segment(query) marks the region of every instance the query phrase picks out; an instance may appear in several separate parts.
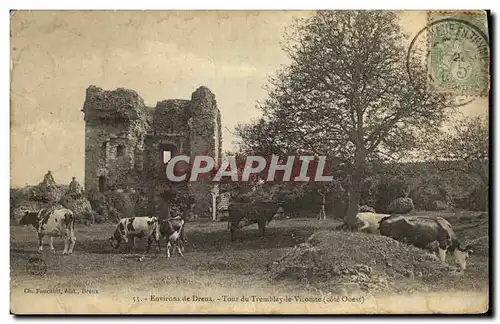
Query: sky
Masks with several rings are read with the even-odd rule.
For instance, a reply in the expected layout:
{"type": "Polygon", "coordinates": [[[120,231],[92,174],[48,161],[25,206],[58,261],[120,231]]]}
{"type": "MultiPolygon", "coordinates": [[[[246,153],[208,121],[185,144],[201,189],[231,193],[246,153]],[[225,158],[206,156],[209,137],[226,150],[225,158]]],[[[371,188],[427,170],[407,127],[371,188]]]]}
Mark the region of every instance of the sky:
{"type": "MultiPolygon", "coordinates": [[[[306,11],[204,11],[156,12],[108,11],[16,11],[11,16],[11,187],[38,184],[47,170],[51,170],[57,183],[68,183],[74,175],[82,184],[84,176],[85,127],[82,111],[86,88],[91,84],[109,90],[121,87],[136,90],[148,106],[155,106],[157,101],[168,99],[190,99],[192,92],[201,85],[206,86],[215,94],[218,107],[221,112],[223,133],[223,150],[233,150],[234,128],[238,122],[248,122],[260,116],[260,111],[254,107],[266,98],[265,86],[269,77],[288,60],[280,45],[285,27],[290,25],[295,17],[307,17],[313,13],[306,11]]],[[[424,11],[401,12],[401,26],[411,37],[425,26],[426,16],[424,11]]],[[[487,98],[480,98],[460,109],[465,115],[488,112],[487,98]]]]}

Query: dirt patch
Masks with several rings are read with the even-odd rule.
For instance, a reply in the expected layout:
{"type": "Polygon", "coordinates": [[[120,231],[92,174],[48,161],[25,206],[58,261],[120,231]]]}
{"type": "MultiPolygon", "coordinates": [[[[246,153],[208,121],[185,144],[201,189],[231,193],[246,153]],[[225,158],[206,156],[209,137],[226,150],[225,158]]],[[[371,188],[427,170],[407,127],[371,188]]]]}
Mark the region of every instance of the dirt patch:
{"type": "Polygon", "coordinates": [[[273,279],[293,280],[320,288],[344,290],[408,292],[414,290],[426,290],[422,287],[450,275],[456,268],[441,263],[435,255],[424,250],[398,242],[384,236],[353,232],[339,231],[321,231],[315,233],[308,241],[292,248],[284,256],[270,264],[269,273],[273,279]]]}

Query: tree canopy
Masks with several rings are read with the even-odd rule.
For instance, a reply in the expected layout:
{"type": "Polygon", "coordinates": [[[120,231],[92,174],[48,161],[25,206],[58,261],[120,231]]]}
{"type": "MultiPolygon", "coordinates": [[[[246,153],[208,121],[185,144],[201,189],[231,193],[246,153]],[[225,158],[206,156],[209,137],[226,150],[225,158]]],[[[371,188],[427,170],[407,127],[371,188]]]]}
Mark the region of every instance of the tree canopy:
{"type": "Polygon", "coordinates": [[[427,144],[430,152],[429,157],[440,162],[441,169],[446,168],[462,172],[463,174],[473,176],[480,181],[482,186],[488,186],[489,176],[488,161],[489,163],[489,122],[486,116],[477,115],[469,117],[462,116],[461,118],[456,119],[448,131],[444,131],[427,144]]]}
{"type": "Polygon", "coordinates": [[[398,13],[383,11],[318,11],[313,17],[298,20],[284,36],[283,50],[290,56],[291,63],[280,70],[269,81],[267,100],[259,104],[264,116],[255,123],[239,127],[237,131],[242,138],[246,150],[293,152],[304,149],[320,155],[334,156],[350,166],[352,181],[347,222],[353,225],[359,199],[360,184],[369,161],[383,158],[399,159],[410,154],[410,150],[419,146],[419,138],[431,132],[436,132],[446,118],[442,96],[427,89],[425,67],[422,62],[415,59],[410,61],[413,73],[411,81],[407,73],[406,59],[407,47],[404,35],[398,23],[398,13]]]}

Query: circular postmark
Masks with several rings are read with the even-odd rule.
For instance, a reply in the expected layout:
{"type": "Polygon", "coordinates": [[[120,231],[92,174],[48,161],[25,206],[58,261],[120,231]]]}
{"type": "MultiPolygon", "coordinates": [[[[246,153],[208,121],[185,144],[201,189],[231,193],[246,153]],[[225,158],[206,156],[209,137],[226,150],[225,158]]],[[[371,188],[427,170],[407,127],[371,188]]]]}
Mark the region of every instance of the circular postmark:
{"type": "Polygon", "coordinates": [[[455,18],[446,18],[433,21],[418,32],[411,42],[407,55],[407,68],[410,79],[414,85],[421,80],[419,76],[419,69],[424,68],[426,75],[426,84],[427,88],[444,94],[446,98],[446,105],[452,107],[463,106],[482,96],[487,96],[489,89],[489,43],[488,38],[482,30],[474,24],[466,20],[455,18]]]}
{"type": "Polygon", "coordinates": [[[32,276],[38,277],[39,276],[43,276],[47,271],[47,266],[44,260],[38,257],[33,257],[28,260],[28,262],[26,268],[27,272],[32,276]]]}

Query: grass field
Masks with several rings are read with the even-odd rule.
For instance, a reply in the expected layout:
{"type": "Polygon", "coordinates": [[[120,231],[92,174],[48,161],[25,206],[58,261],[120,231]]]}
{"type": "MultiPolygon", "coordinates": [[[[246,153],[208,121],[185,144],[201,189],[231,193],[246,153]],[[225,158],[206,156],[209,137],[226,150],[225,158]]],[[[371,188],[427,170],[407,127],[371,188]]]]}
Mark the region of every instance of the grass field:
{"type": "MultiPolygon", "coordinates": [[[[217,290],[230,291],[254,291],[274,293],[282,293],[302,291],[309,292],[314,288],[297,282],[272,280],[268,270],[271,263],[281,257],[294,246],[301,243],[313,233],[320,230],[337,228],[342,223],[333,220],[319,221],[311,219],[289,219],[272,221],[267,229],[265,238],[259,237],[256,224],[238,232],[238,241],[231,243],[226,222],[210,222],[188,223],[186,229],[189,241],[182,258],[175,253],[171,259],[166,258],[165,243],[162,244],[162,252],[158,255],[155,244],[150,255],[139,263],[138,258],[144,251],[144,243],[138,239],[135,250],[128,254],[123,246],[118,250],[114,250],[107,241],[114,230],[114,225],[98,225],[91,227],[80,225],[76,226],[77,238],[73,256],[62,256],[63,243],[61,239],[54,239],[55,252],[51,252],[46,237],[43,254],[37,253],[38,243],[34,229],[11,224],[11,290],[21,290],[27,287],[67,287],[109,290],[119,287],[131,293],[148,291],[152,294],[163,294],[167,291],[182,286],[184,291],[208,292],[217,290]],[[35,256],[43,257],[47,266],[47,273],[42,277],[31,277],[26,270],[28,260],[35,256]]],[[[429,283],[429,287],[420,287],[426,291],[488,291],[488,248],[470,258],[467,271],[460,277],[443,278],[438,282],[429,283]]],[[[487,243],[487,221],[480,223],[472,216],[466,213],[461,215],[442,214],[449,218],[458,235],[470,241],[484,235],[487,243]]],[[[449,255],[448,263],[452,264],[453,258],[449,255]]]]}
{"type": "MultiPolygon", "coordinates": [[[[77,239],[73,256],[65,256],[61,255],[64,245],[61,239],[54,239],[55,252],[50,252],[47,237],[41,257],[45,260],[48,269],[45,280],[57,279],[62,286],[65,280],[74,284],[80,282],[85,285],[96,283],[119,283],[127,278],[136,278],[144,275],[152,277],[149,283],[153,287],[160,285],[162,281],[168,283],[171,277],[175,277],[175,282],[181,282],[198,287],[199,283],[233,286],[245,282],[261,281],[265,276],[266,264],[277,258],[289,248],[301,242],[316,230],[338,226],[340,222],[299,220],[278,221],[268,227],[265,238],[261,238],[255,225],[238,232],[238,242],[231,243],[226,222],[204,222],[189,224],[186,229],[189,241],[184,253],[184,257],[180,257],[175,253],[171,259],[166,258],[165,244],[163,241],[161,254],[157,253],[156,245],[152,246],[150,257],[139,263],[138,258],[145,250],[145,241],[136,240],[136,248],[128,254],[124,245],[118,250],[114,250],[107,241],[114,231],[115,225],[98,225],[91,227],[76,225],[77,239]],[[161,274],[162,278],[157,282],[155,274],[161,274]]],[[[36,234],[32,228],[11,225],[11,264],[12,286],[31,279],[26,272],[27,261],[34,256],[39,256],[36,234]]],[[[144,289],[145,282],[141,282],[139,286],[144,289]]]]}

